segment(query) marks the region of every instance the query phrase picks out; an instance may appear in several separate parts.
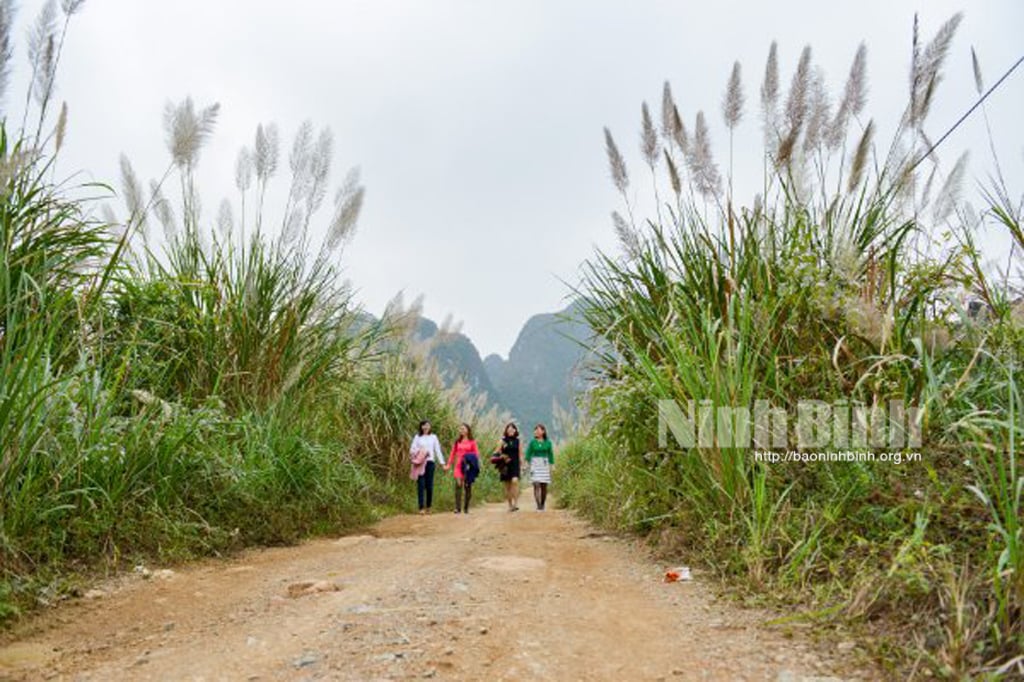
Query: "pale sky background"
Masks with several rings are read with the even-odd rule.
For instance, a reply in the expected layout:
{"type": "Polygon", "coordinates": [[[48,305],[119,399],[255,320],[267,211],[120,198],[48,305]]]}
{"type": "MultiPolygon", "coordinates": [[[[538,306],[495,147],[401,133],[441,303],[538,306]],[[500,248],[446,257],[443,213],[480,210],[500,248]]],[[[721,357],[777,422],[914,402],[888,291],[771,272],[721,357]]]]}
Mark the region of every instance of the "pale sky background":
{"type": "MultiPolygon", "coordinates": [[[[965,12],[929,124],[936,137],[975,100],[969,48],[976,46],[989,84],[1024,52],[1023,0],[861,0],[855,3],[808,0],[685,2],[516,0],[512,1],[258,0],[89,0],[72,22],[58,79],[58,99],[68,100],[71,118],[60,173],[85,170],[89,178],[118,185],[117,156],[127,152],[144,182],[159,175],[169,163],[161,123],[164,104],[191,95],[199,105],[220,102],[222,109],[216,136],[203,153],[198,174],[207,218],[213,223],[222,197],[236,201],[234,167],[237,150],[252,142],[257,123],[275,121],[281,129],[283,168],[294,132],[305,118],[334,130],[336,154],[332,181],[340,182],[348,166],[360,165],[368,194],[357,235],[341,262],[367,308],[378,315],[397,290],[426,295],[426,314],[438,320],[451,312],[482,352],[506,355],[524,321],[533,314],[561,309],[581,262],[597,247],[616,248],[608,212],[620,204],[608,178],[601,127],[610,126],[638,179],[643,176],[637,150],[640,104],[645,99],[658,111],[662,82],[669,79],[688,127],[700,108],[709,116],[718,159],[728,155],[719,103],[734,60],[742,63],[748,110],[736,144],[738,200],[761,174],[758,93],[770,42],[779,40],[782,87],[786,88],[802,46],[810,43],[835,95],[840,93],[859,41],[867,42],[870,90],[867,113],[881,124],[879,140],[886,140],[906,100],[913,12],[918,11],[926,40],[955,11],[965,12]]],[[[988,102],[988,111],[1012,191],[1024,192],[1024,67],[988,102]]],[[[980,116],[954,136],[941,155],[951,165],[961,149],[972,149],[968,196],[993,167],[980,116]]],[[[16,72],[3,111],[21,112],[27,29],[42,3],[26,0],[19,6],[15,51],[16,72]]],[[[283,172],[275,183],[282,194],[289,183],[283,172]]],[[[319,224],[330,220],[326,204],[319,224]]]]}

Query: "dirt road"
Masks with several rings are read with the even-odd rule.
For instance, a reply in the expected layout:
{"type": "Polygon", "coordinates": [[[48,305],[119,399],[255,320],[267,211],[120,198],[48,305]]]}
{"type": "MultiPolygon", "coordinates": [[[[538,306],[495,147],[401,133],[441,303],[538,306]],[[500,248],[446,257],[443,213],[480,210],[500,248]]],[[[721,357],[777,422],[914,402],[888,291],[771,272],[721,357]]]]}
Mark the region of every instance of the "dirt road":
{"type": "Polygon", "coordinates": [[[877,676],[822,652],[836,649],[762,624],[767,616],[715,600],[701,580],[667,585],[660,580],[663,568],[648,560],[637,546],[599,534],[566,511],[511,513],[493,504],[464,516],[448,513],[390,519],[373,528],[369,535],[314,541],[297,547],[249,551],[229,561],[212,561],[112,582],[82,599],[42,616],[21,638],[0,648],[0,678],[78,680],[371,680],[382,679],[501,680],[806,680],[873,678],[877,676]]]}

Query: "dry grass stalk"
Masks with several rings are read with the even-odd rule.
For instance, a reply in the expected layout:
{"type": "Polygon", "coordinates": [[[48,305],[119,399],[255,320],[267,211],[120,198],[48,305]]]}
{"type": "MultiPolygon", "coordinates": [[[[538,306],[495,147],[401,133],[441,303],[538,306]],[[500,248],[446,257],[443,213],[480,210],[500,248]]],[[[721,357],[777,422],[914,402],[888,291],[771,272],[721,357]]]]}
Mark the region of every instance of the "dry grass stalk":
{"type": "Polygon", "coordinates": [[[831,104],[825,83],[824,74],[820,68],[815,68],[811,79],[808,100],[808,113],[806,121],[804,144],[804,149],[808,151],[819,149],[825,140],[832,117],[831,112],[831,104]]]}
{"type": "Polygon", "coordinates": [[[264,184],[273,176],[277,169],[279,156],[279,136],[277,126],[272,123],[265,126],[261,124],[257,127],[255,143],[254,165],[257,179],[264,184]]]}
{"type": "Polygon", "coordinates": [[[76,14],[81,8],[85,4],[85,0],[61,0],[61,7],[64,13],[69,16],[76,14]]]}
{"type": "Polygon", "coordinates": [[[914,51],[911,78],[911,100],[909,112],[909,122],[912,127],[919,127],[929,113],[935,91],[941,80],[941,69],[948,55],[949,50],[957,29],[963,17],[962,13],[957,13],[943,24],[932,40],[923,50],[919,50],[918,22],[915,15],[914,36],[914,51]]]}
{"type": "Polygon", "coordinates": [[[672,115],[673,117],[673,139],[680,152],[686,156],[689,152],[689,137],[686,130],[685,125],[677,107],[673,105],[672,115]]]}
{"type": "Polygon", "coordinates": [[[933,209],[933,218],[936,223],[944,222],[954,211],[959,202],[964,178],[966,173],[969,156],[969,152],[965,151],[958,159],[952,170],[946,178],[933,209]]]}
{"type": "Polygon", "coordinates": [[[973,46],[971,49],[972,65],[974,79],[977,93],[980,95],[983,94],[984,88],[984,83],[979,59],[973,46]]]}
{"type": "Polygon", "coordinates": [[[197,112],[192,97],[188,97],[177,105],[168,102],[165,107],[164,116],[164,124],[168,147],[174,162],[179,168],[190,169],[194,167],[198,160],[200,150],[213,132],[219,113],[219,104],[215,103],[197,112]]]}
{"type": "Polygon", "coordinates": [[[721,176],[712,154],[710,135],[703,111],[697,113],[694,133],[694,137],[687,160],[692,175],[699,193],[706,198],[717,196],[721,191],[721,176]]]}
{"type": "Polygon", "coordinates": [[[302,208],[296,206],[286,213],[282,230],[281,237],[285,244],[292,244],[302,236],[302,228],[306,218],[305,214],[302,208]]]}
{"type": "Polygon", "coordinates": [[[867,49],[865,44],[861,43],[858,48],[847,81],[844,92],[843,104],[849,115],[854,116],[860,115],[866,105],[867,99],[867,49]]]}
{"type": "Polygon", "coordinates": [[[766,64],[764,78],[760,92],[764,128],[766,143],[777,134],[778,121],[779,75],[777,49],[777,43],[773,41],[770,48],[766,64]]]}
{"type": "Polygon", "coordinates": [[[306,119],[301,125],[295,136],[291,152],[289,156],[289,166],[293,176],[293,182],[297,181],[301,181],[304,177],[308,162],[313,139],[314,131],[312,121],[306,119]]]}
{"type": "Polygon", "coordinates": [[[239,191],[244,193],[251,187],[254,169],[252,152],[247,147],[243,147],[239,152],[236,160],[235,171],[235,180],[236,186],[239,191]]]}
{"type": "Polygon", "coordinates": [[[868,124],[860,138],[852,159],[850,173],[847,186],[848,191],[852,193],[860,184],[866,168],[871,148],[874,131],[874,123],[872,119],[868,124]]]}
{"type": "Polygon", "coordinates": [[[625,196],[627,192],[629,184],[628,174],[624,160],[615,142],[609,129],[605,126],[604,131],[606,148],[612,180],[618,191],[625,196]]]}
{"type": "Polygon", "coordinates": [[[55,74],[57,45],[57,6],[55,0],[48,0],[43,5],[29,34],[28,41],[28,55],[32,70],[32,78],[29,88],[29,96],[34,97],[41,106],[51,91],[55,74]]]}
{"type": "Polygon", "coordinates": [[[866,46],[862,42],[858,48],[845,86],[843,96],[835,117],[827,134],[826,143],[829,149],[834,150],[839,148],[845,139],[850,118],[859,116],[866,104],[867,98],[867,85],[866,46]]]}
{"type": "Polygon", "coordinates": [[[66,136],[68,117],[68,106],[66,101],[62,103],[62,104],[55,130],[55,148],[56,152],[59,152],[63,146],[66,136]]]}
{"type": "Polygon", "coordinates": [[[676,108],[669,81],[665,81],[663,87],[661,117],[661,133],[666,142],[671,142],[674,138],[676,123],[674,112],[676,108]]]}
{"type": "Polygon", "coordinates": [[[464,325],[464,321],[456,321],[452,313],[448,313],[443,320],[438,331],[438,336],[444,339],[449,339],[457,336],[462,333],[464,325]]]}
{"type": "Polygon", "coordinates": [[[644,159],[648,166],[653,170],[658,161],[660,154],[658,138],[648,106],[645,101],[642,105],[641,148],[644,159]]]}
{"type": "Polygon", "coordinates": [[[745,97],[742,90],[741,73],[741,64],[736,60],[732,70],[722,105],[723,118],[727,127],[733,130],[743,117],[743,109],[745,101],[745,97]]]}
{"type": "Polygon", "coordinates": [[[671,186],[674,193],[678,198],[682,192],[681,179],[677,167],[667,149],[664,152],[671,186]]]}
{"type": "Polygon", "coordinates": [[[409,339],[413,336],[423,312],[423,295],[419,296],[406,307],[404,300],[404,293],[399,291],[385,307],[382,317],[382,321],[386,327],[395,331],[398,336],[409,339]]]}
{"type": "Polygon", "coordinates": [[[234,216],[231,204],[227,199],[223,199],[220,204],[218,212],[217,222],[218,230],[223,237],[228,238],[232,233],[234,229],[234,216]]]}
{"type": "Polygon", "coordinates": [[[613,225],[620,244],[628,256],[632,257],[639,252],[640,244],[639,236],[636,231],[627,222],[618,211],[613,211],[611,214],[613,225]]]}
{"type": "Polygon", "coordinates": [[[129,218],[126,223],[130,225],[137,225],[144,230],[146,223],[146,205],[143,188],[127,156],[122,154],[119,160],[123,193],[129,218]]]}
{"type": "Polygon", "coordinates": [[[14,19],[14,11],[13,0],[0,0],[0,100],[5,95],[9,83],[10,67],[10,62],[13,55],[13,50],[11,38],[11,31],[14,19]]]}
{"type": "Polygon", "coordinates": [[[308,163],[309,186],[306,198],[306,222],[307,226],[311,216],[318,211],[326,195],[333,155],[333,135],[329,128],[324,128],[318,136],[308,163]]]}
{"type": "Polygon", "coordinates": [[[786,104],[786,121],[790,134],[801,130],[808,113],[810,92],[812,84],[811,58],[812,54],[810,46],[805,46],[803,50],[796,70],[793,76],[786,104]]]}
{"type": "Polygon", "coordinates": [[[170,203],[163,194],[160,185],[154,181],[151,181],[150,188],[151,197],[150,202],[154,212],[161,224],[166,238],[169,241],[176,239],[179,231],[175,215],[172,207],[170,203]]]}
{"type": "Polygon", "coordinates": [[[337,193],[335,199],[335,214],[329,227],[327,245],[332,250],[336,249],[341,245],[351,239],[354,234],[357,222],[363,205],[365,194],[365,188],[361,186],[355,186],[350,188],[342,187],[337,193]]]}

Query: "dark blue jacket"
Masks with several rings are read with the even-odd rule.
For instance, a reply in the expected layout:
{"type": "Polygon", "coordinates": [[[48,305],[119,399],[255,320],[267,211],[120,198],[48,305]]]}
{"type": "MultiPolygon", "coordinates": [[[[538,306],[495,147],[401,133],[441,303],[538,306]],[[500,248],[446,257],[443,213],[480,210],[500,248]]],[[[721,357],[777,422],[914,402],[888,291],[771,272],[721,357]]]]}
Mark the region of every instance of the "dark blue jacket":
{"type": "Polygon", "coordinates": [[[462,468],[464,479],[467,484],[472,484],[476,479],[480,472],[480,461],[478,455],[473,453],[468,453],[463,457],[462,464],[462,468]]]}

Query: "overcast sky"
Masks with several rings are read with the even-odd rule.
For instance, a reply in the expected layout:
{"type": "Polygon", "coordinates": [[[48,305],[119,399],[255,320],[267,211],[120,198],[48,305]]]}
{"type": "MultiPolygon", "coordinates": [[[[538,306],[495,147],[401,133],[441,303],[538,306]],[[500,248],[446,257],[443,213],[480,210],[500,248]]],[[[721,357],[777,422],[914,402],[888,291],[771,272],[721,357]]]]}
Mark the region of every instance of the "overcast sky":
{"type": "MultiPolygon", "coordinates": [[[[700,108],[708,113],[719,159],[728,153],[719,106],[734,59],[742,62],[749,110],[737,141],[737,177],[741,187],[760,172],[760,132],[755,102],[770,42],[778,39],[783,83],[787,84],[802,46],[809,43],[834,92],[840,92],[858,43],[867,42],[870,83],[868,114],[880,120],[883,140],[906,100],[912,17],[918,10],[926,38],[957,10],[966,12],[930,122],[933,135],[942,132],[975,98],[969,48],[976,46],[989,84],[1024,52],[1024,3],[1019,0],[860,0],[854,3],[807,0],[684,2],[509,1],[173,0],[89,0],[72,22],[58,79],[58,96],[70,105],[69,131],[61,171],[86,170],[91,178],[117,184],[117,156],[125,151],[144,180],[159,175],[168,163],[161,125],[164,103],[190,95],[200,104],[220,102],[222,110],[215,138],[204,151],[198,174],[207,218],[213,221],[222,197],[234,198],[234,162],[239,147],[251,143],[257,123],[273,121],[281,127],[283,160],[296,128],[305,118],[334,130],[336,182],[349,166],[361,165],[368,196],[356,238],[343,256],[343,266],[370,312],[378,313],[397,291],[426,296],[426,313],[438,320],[451,312],[482,352],[506,355],[524,321],[532,314],[561,309],[581,262],[597,247],[616,247],[608,213],[619,205],[607,174],[601,127],[609,125],[639,175],[638,126],[641,101],[658,105],[662,83],[669,79],[688,124],[700,108]]],[[[1021,68],[989,102],[988,112],[1013,190],[1024,191],[1024,72],[1021,68]]],[[[953,138],[943,155],[951,164],[961,149],[972,148],[971,179],[983,180],[992,167],[980,117],[953,138]]],[[[42,2],[25,0],[19,9],[15,62],[25,64],[25,31],[42,2]]],[[[17,77],[8,92],[5,110],[19,110],[24,87],[17,77]]]]}

